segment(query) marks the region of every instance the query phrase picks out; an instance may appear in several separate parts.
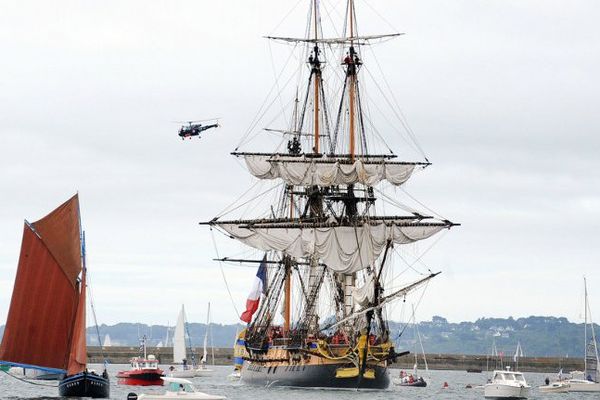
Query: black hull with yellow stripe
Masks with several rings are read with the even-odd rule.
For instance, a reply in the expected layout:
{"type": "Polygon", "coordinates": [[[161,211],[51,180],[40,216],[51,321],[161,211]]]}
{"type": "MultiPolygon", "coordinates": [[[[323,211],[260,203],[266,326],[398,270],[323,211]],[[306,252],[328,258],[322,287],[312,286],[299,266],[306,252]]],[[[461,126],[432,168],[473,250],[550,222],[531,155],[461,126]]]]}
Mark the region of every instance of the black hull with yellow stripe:
{"type": "Polygon", "coordinates": [[[378,366],[368,367],[361,378],[357,369],[350,365],[338,364],[320,364],[290,365],[285,363],[267,366],[261,363],[245,361],[242,370],[242,381],[247,384],[271,387],[290,387],[352,389],[387,389],[390,383],[387,367],[378,366]]]}

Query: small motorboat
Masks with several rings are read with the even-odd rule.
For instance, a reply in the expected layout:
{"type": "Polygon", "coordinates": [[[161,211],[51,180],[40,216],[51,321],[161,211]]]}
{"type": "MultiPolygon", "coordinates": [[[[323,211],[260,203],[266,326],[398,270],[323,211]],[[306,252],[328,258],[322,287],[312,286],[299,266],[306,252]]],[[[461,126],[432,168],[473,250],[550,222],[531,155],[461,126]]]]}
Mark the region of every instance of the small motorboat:
{"type": "Polygon", "coordinates": [[[582,379],[569,379],[566,381],[569,385],[569,392],[600,392],[600,383],[588,380],[582,379]]]}
{"type": "Polygon", "coordinates": [[[540,392],[545,393],[564,393],[569,392],[570,388],[570,384],[568,382],[564,381],[555,381],[557,382],[553,382],[546,384],[548,385],[539,386],[538,388],[540,392]]]}
{"type": "Polygon", "coordinates": [[[212,395],[197,391],[193,384],[188,380],[180,378],[163,377],[162,379],[167,387],[166,394],[140,394],[139,396],[131,392],[127,397],[128,400],[153,400],[176,399],[191,399],[214,400],[223,400],[227,398],[223,396],[212,395]]]}
{"type": "MultiPolygon", "coordinates": [[[[117,377],[119,380],[119,384],[142,386],[163,386],[163,380],[161,379],[164,375],[164,371],[158,368],[158,362],[153,354],[146,357],[136,357],[131,360],[130,370],[118,372],[117,377]]],[[[144,354],[145,352],[145,345],[144,347],[144,354]]]]}
{"type": "Polygon", "coordinates": [[[485,398],[489,398],[504,399],[508,398],[513,399],[527,399],[529,396],[531,387],[527,384],[522,372],[511,371],[509,366],[506,370],[497,370],[493,372],[493,377],[489,383],[484,386],[484,394],[485,398]]]}
{"type": "Polygon", "coordinates": [[[415,373],[416,374],[408,374],[401,370],[399,378],[394,378],[393,383],[398,386],[413,387],[426,387],[427,384],[423,377],[419,376],[415,373]]]}

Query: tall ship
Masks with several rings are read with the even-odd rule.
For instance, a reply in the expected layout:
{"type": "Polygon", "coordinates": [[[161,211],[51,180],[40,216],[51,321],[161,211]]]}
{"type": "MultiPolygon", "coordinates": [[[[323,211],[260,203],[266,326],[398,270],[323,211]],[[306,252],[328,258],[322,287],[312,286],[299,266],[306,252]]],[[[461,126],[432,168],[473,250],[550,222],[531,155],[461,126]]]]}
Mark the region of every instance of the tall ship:
{"type": "MultiPolygon", "coordinates": [[[[280,93],[264,104],[281,104],[281,117],[288,125],[263,128],[265,135],[281,139],[278,148],[273,152],[241,151],[256,136],[250,129],[233,153],[258,180],[242,197],[210,221],[201,223],[242,244],[242,256],[218,258],[220,262],[253,264],[258,266],[254,287],[241,318],[248,326],[236,342],[236,360],[242,360],[241,377],[243,382],[257,385],[365,389],[386,389],[389,385],[388,367],[408,351],[396,350],[388,322],[389,306],[425,285],[440,272],[429,271],[411,276],[406,273],[421,257],[403,265],[402,247],[423,240],[458,225],[442,217],[434,217],[402,203],[396,196],[414,173],[430,165],[428,158],[406,161],[387,146],[384,131],[396,124],[379,125],[373,109],[390,100],[389,96],[373,103],[361,77],[368,63],[367,50],[369,45],[395,38],[401,34],[359,35],[355,2],[347,0],[340,35],[330,37],[325,35],[321,17],[324,3],[311,0],[304,38],[269,36],[301,53],[297,73],[288,79],[279,75],[274,89],[289,89],[291,100],[287,104],[280,93]]],[[[259,115],[266,115],[266,108],[260,108],[259,115]]],[[[396,110],[395,117],[404,123],[396,110]]],[[[267,141],[258,144],[262,150],[267,141]]],[[[408,127],[409,139],[414,138],[408,127]]],[[[258,118],[252,125],[258,127],[258,118]]]]}

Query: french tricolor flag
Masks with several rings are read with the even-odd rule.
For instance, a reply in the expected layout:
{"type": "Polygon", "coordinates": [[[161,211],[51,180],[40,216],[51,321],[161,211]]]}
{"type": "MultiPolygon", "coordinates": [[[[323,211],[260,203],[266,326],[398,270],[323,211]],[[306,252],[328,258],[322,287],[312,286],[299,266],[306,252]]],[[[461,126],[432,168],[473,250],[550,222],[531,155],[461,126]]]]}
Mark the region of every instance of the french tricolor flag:
{"type": "Polygon", "coordinates": [[[254,278],[253,286],[246,303],[246,310],[242,314],[240,318],[243,322],[250,323],[253,315],[255,313],[259,306],[261,294],[266,294],[267,279],[266,258],[266,253],[254,278]]]}

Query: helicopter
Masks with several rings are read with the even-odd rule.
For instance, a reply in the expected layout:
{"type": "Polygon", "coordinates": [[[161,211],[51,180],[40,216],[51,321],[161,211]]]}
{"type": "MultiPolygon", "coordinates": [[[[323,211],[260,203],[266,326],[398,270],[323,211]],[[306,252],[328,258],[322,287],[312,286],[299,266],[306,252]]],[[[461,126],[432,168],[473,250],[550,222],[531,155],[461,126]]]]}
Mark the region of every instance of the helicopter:
{"type": "Polygon", "coordinates": [[[178,134],[182,139],[189,138],[196,136],[200,137],[201,133],[206,130],[219,127],[218,118],[213,119],[193,121],[184,121],[188,124],[181,126],[178,134]],[[216,122],[204,125],[201,123],[206,121],[216,121],[216,122]]]}

